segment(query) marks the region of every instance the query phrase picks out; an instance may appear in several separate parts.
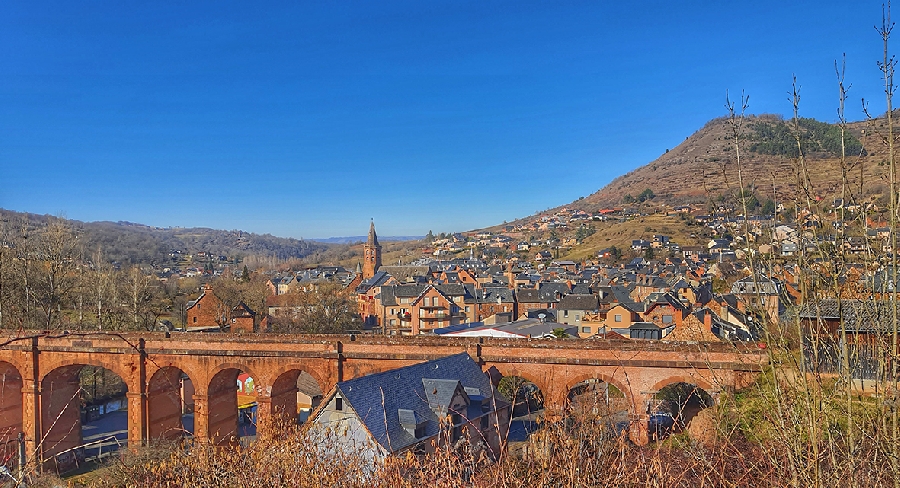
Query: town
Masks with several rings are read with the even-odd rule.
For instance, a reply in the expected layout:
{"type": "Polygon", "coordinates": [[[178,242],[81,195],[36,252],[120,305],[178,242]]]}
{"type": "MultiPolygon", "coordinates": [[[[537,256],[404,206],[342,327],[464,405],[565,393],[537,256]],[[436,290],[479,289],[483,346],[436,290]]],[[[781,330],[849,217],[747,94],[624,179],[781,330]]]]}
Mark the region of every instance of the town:
{"type": "Polygon", "coordinates": [[[199,1],[139,4],[19,2],[1,9],[0,184],[0,488],[225,486],[509,488],[530,487],[900,487],[900,309],[898,303],[900,180],[891,3],[661,3],[636,7],[620,2],[333,2],[215,3],[199,1]]]}
{"type": "MultiPolygon", "coordinates": [[[[862,383],[883,377],[877,358],[880,319],[889,308],[877,298],[891,294],[885,268],[845,263],[841,298],[808,286],[812,262],[825,264],[823,248],[834,249],[840,232],[842,257],[867,262],[890,251],[890,231],[876,222],[858,239],[841,233],[860,233],[857,225],[840,226],[839,215],[852,216],[859,207],[844,208],[838,200],[823,219],[810,213],[796,220],[763,215],[744,218],[725,206],[708,215],[702,205],[651,205],[652,191],[644,204],[632,203],[590,212],[566,207],[490,231],[432,235],[404,247],[408,263],[385,264],[383,247],[372,221],[355,265],[323,264],[280,271],[255,262],[252,271],[244,263],[210,252],[172,251],[172,263],[152,271],[106,269],[109,277],[119,274],[124,293],[132,286],[132,304],[119,312],[134,319],[124,330],[206,337],[235,337],[233,348],[256,336],[313,333],[363,340],[414,338],[583,342],[587,347],[620,348],[630,341],[647,357],[662,344],[763,344],[768,334],[797,322],[806,335],[825,334],[815,348],[804,348],[800,367],[830,376],[845,371],[862,383]],[[630,246],[603,248],[578,261],[560,258],[596,233],[596,226],[613,227],[631,222],[652,222],[654,218],[683,223],[694,243],[708,238],[705,245],[682,245],[670,235],[655,233],[630,240],[630,246]],[[178,306],[178,294],[167,304],[164,289],[178,290],[180,282],[194,283],[178,306]]],[[[358,454],[372,463],[403,452],[432,453],[438,445],[470,439],[492,460],[540,431],[540,423],[565,411],[601,410],[609,430],[641,446],[683,432],[700,439],[709,436],[708,426],[695,418],[745,381],[715,379],[703,373],[705,367],[679,353],[680,364],[691,364],[692,371],[679,373],[667,366],[670,379],[636,388],[637,372],[629,378],[598,368],[560,392],[537,372],[485,365],[484,360],[438,353],[419,367],[383,365],[408,383],[385,384],[380,374],[323,379],[321,367],[304,368],[289,378],[291,400],[262,395],[265,380],[246,368],[227,369],[237,387],[220,390],[232,410],[196,416],[211,409],[197,402],[213,393],[181,366],[164,372],[174,404],[165,425],[126,426],[128,377],[97,365],[88,376],[76,368],[67,373],[87,393],[78,424],[95,433],[90,436],[45,432],[57,439],[55,449],[43,452],[46,468],[60,473],[96,462],[126,446],[144,442],[146,431],[171,439],[186,436],[219,444],[234,438],[246,446],[269,428],[272,408],[303,424],[329,423],[368,424],[358,410],[372,395],[355,396],[367,388],[390,388],[398,423],[370,440],[381,448],[358,454]],[[444,416],[467,409],[469,420],[451,419],[449,425],[471,425],[469,434],[443,432],[444,416]],[[443,366],[440,375],[428,372],[430,361],[463,361],[443,366]],[[499,372],[494,380],[475,372],[484,366],[499,372]],[[415,398],[430,398],[431,381],[437,397],[421,404],[415,398]],[[426,389],[401,401],[405,392],[413,392],[426,389]],[[345,400],[356,414],[346,414],[345,400]]],[[[69,296],[58,296],[56,304],[66,304],[66,314],[44,308],[47,319],[73,331],[102,330],[114,296],[93,292],[101,307],[89,315],[79,312],[73,286],[69,296]]],[[[326,443],[352,448],[375,428],[367,425],[350,445],[337,438],[326,443]]],[[[9,439],[22,425],[15,414],[4,421],[9,439]]],[[[769,360],[756,359],[742,368],[757,372],[769,360]]],[[[11,365],[6,373],[14,386],[23,376],[11,365]]],[[[24,405],[5,397],[8,410],[24,409],[24,405]]],[[[44,232],[49,235],[67,223],[56,220],[44,232]]],[[[62,256],[64,268],[77,269],[75,260],[62,256]]],[[[6,459],[16,458],[12,441],[6,459]]],[[[7,318],[17,310],[6,305],[7,318]]],[[[65,399],[78,393],[58,392],[65,399]]],[[[15,240],[6,248],[18,252],[15,240]]],[[[615,370],[628,363],[617,360],[615,370]]]]}

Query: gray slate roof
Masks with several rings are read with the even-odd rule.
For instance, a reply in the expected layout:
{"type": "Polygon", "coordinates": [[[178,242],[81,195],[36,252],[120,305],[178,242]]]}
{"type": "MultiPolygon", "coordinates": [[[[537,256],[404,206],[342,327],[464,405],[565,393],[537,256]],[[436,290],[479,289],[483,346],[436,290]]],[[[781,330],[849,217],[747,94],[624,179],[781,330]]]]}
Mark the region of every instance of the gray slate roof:
{"type": "Polygon", "coordinates": [[[840,305],[836,299],[824,299],[808,302],[803,305],[799,313],[801,318],[809,320],[815,320],[820,317],[824,319],[839,320],[843,314],[843,323],[848,331],[859,332],[887,332],[891,330],[890,323],[893,315],[890,300],[865,300],[849,299],[841,300],[840,305]]]}
{"type": "Polygon", "coordinates": [[[599,309],[599,302],[596,295],[586,294],[573,294],[563,297],[560,301],[557,308],[561,310],[581,310],[590,311],[599,309]]]}
{"type": "Polygon", "coordinates": [[[460,353],[455,355],[414,365],[360,377],[337,383],[329,398],[338,392],[357,414],[375,440],[390,453],[400,451],[420,441],[403,428],[403,421],[408,422],[414,418],[417,423],[425,421],[423,439],[439,434],[440,420],[432,406],[448,405],[458,385],[470,392],[479,391],[482,396],[489,399],[493,396],[501,406],[509,403],[494,390],[490,381],[475,361],[466,353],[460,353]]]}

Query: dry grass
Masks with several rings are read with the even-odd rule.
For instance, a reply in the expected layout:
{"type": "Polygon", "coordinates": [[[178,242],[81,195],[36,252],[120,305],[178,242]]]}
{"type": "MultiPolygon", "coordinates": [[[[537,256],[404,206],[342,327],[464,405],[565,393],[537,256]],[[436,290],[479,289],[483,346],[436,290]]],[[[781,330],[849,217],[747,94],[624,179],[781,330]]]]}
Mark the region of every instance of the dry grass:
{"type": "Polygon", "coordinates": [[[409,455],[392,458],[377,469],[369,469],[360,453],[320,453],[304,429],[285,427],[275,436],[261,438],[246,448],[227,449],[177,444],[160,445],[131,453],[103,470],[103,475],[82,479],[86,486],[118,487],[223,486],[262,487],[421,487],[510,487],[531,486],[554,487],[698,487],[861,486],[868,487],[893,486],[893,474],[885,461],[892,451],[877,430],[881,421],[872,399],[859,398],[858,424],[851,427],[871,440],[850,450],[847,440],[848,426],[836,421],[844,416],[841,396],[828,389],[821,390],[822,428],[815,432],[807,430],[806,391],[796,388],[795,378],[765,376],[753,387],[739,395],[723,398],[717,406],[705,411],[703,423],[707,428],[693,434],[691,428],[662,442],[644,447],[635,446],[612,433],[607,418],[581,414],[548,424],[528,439],[520,456],[506,456],[494,464],[463,449],[441,448],[425,457],[409,455]],[[815,442],[820,443],[816,460],[809,457],[815,442]]]}

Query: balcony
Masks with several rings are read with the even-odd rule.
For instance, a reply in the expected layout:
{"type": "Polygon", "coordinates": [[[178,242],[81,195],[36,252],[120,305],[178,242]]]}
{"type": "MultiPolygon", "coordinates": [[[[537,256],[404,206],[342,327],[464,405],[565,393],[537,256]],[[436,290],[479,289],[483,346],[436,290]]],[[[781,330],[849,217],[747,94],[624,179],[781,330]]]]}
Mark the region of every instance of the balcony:
{"type": "Polygon", "coordinates": [[[435,311],[430,313],[424,314],[420,314],[419,319],[422,320],[430,320],[447,319],[451,317],[450,313],[444,310],[435,311]]]}

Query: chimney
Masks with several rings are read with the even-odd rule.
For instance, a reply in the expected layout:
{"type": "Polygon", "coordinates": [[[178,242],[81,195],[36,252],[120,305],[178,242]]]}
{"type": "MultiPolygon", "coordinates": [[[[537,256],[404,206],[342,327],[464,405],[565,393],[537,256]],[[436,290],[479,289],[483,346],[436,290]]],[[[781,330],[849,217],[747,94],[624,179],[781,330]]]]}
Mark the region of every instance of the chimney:
{"type": "Polygon", "coordinates": [[[710,309],[706,309],[703,321],[705,326],[708,331],[711,331],[712,327],[712,312],[710,309]]]}

